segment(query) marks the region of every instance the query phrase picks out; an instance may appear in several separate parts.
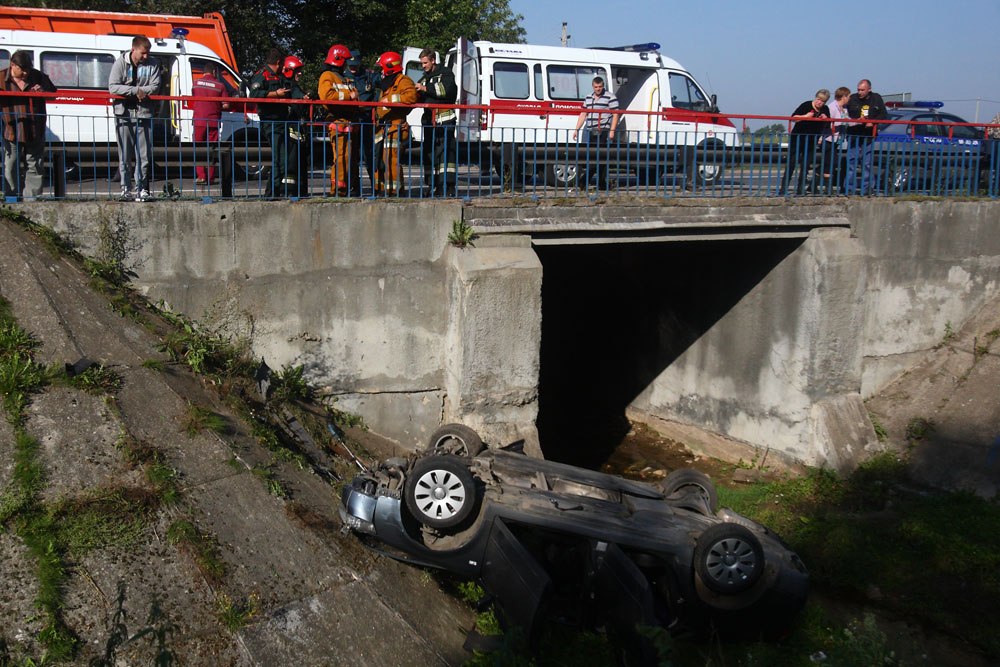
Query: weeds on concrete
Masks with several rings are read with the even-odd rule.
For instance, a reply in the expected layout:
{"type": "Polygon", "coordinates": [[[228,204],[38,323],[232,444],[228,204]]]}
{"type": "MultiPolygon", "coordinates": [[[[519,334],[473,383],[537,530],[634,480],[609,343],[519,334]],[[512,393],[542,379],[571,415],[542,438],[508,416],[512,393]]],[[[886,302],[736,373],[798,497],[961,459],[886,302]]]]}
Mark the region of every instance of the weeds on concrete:
{"type": "Polygon", "coordinates": [[[156,359],[146,359],[141,364],[143,368],[160,372],[165,371],[166,365],[162,360],[156,359]]]}
{"type": "Polygon", "coordinates": [[[463,220],[457,219],[453,221],[452,229],[448,236],[448,242],[452,245],[458,248],[474,247],[474,241],[477,237],[472,227],[463,220]]]}
{"type": "Polygon", "coordinates": [[[93,395],[108,395],[113,396],[119,392],[123,383],[123,378],[119,373],[100,364],[96,364],[89,367],[80,373],[70,376],[64,371],[60,374],[60,382],[93,395]]]}
{"type": "Polygon", "coordinates": [[[883,443],[888,440],[888,432],[885,426],[881,422],[876,414],[869,412],[868,415],[873,427],[878,442],[883,443]]]}
{"type": "Polygon", "coordinates": [[[217,434],[225,434],[229,429],[229,425],[227,421],[224,417],[205,408],[189,403],[183,421],[183,430],[189,437],[193,437],[204,431],[208,431],[217,434]]]}
{"type": "Polygon", "coordinates": [[[259,595],[254,593],[242,598],[234,599],[224,593],[219,595],[217,602],[220,621],[224,627],[231,632],[236,632],[246,626],[259,614],[260,604],[259,595]]]}
{"type": "Polygon", "coordinates": [[[209,536],[202,533],[193,522],[187,519],[178,519],[167,528],[167,537],[168,541],[190,557],[203,577],[213,586],[221,585],[225,572],[225,566],[222,560],[219,548],[215,540],[209,536]]]}
{"type": "Polygon", "coordinates": [[[304,369],[302,365],[295,366],[285,365],[276,375],[272,384],[270,398],[279,401],[290,401],[298,399],[307,400],[313,397],[312,389],[303,377],[304,369]]]}
{"type": "Polygon", "coordinates": [[[254,466],[251,470],[254,475],[262,480],[270,494],[281,499],[285,499],[289,497],[289,493],[287,489],[279,479],[277,479],[270,467],[264,466],[254,466]]]}
{"type": "Polygon", "coordinates": [[[920,417],[913,417],[907,423],[905,431],[905,440],[911,445],[924,439],[933,432],[935,428],[935,424],[932,419],[920,417]]]}
{"type": "Polygon", "coordinates": [[[76,555],[95,549],[105,548],[126,549],[141,542],[144,538],[150,515],[160,506],[160,497],[154,492],[141,489],[119,487],[98,490],[83,498],[62,499],[47,509],[58,527],[62,541],[68,551],[76,555]]]}

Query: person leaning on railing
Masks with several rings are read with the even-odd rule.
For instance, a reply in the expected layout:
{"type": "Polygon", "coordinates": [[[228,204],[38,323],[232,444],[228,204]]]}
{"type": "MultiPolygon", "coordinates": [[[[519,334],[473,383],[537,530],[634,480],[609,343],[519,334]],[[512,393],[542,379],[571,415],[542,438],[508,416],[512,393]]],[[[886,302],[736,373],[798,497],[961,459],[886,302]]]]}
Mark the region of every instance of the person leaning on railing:
{"type": "MultiPolygon", "coordinates": [[[[46,101],[44,97],[25,97],[3,96],[0,100],[3,122],[4,196],[22,196],[35,198],[41,195],[43,184],[43,170],[45,151],[46,101]]],[[[19,49],[11,55],[9,67],[0,71],[0,90],[7,92],[55,92],[56,88],[47,75],[33,67],[32,53],[19,49]]]]}
{"type": "Polygon", "coordinates": [[[159,92],[161,80],[161,69],[157,60],[149,56],[151,44],[148,38],[140,35],[133,38],[131,50],[122,54],[113,64],[109,76],[108,89],[111,94],[118,96],[113,103],[116,125],[116,136],[119,153],[119,169],[122,189],[119,201],[149,201],[153,199],[149,189],[152,163],[152,122],[156,105],[150,96],[159,92]],[[135,190],[132,192],[133,178],[135,190]]]}
{"type": "Polygon", "coordinates": [[[789,136],[788,156],[779,194],[785,195],[798,167],[799,172],[796,181],[795,194],[804,194],[807,190],[807,172],[812,167],[817,144],[821,135],[831,130],[826,120],[830,118],[830,110],[826,103],[831,95],[827,89],[819,89],[813,99],[805,101],[796,108],[790,117],[795,123],[789,136]]]}
{"type": "MultiPolygon", "coordinates": [[[[381,148],[382,161],[376,174],[375,195],[397,196],[402,188],[402,174],[400,168],[400,150],[409,137],[409,127],[406,121],[408,108],[381,106],[376,109],[377,124],[376,131],[376,142],[381,148]]],[[[385,52],[379,57],[378,64],[382,70],[381,95],[379,103],[414,105],[417,101],[417,92],[414,82],[402,73],[402,56],[396,52],[385,52]]]]}
{"type": "MultiPolygon", "coordinates": [[[[270,198],[278,194],[283,194],[283,186],[287,186],[287,141],[288,103],[270,101],[257,103],[262,132],[268,138],[272,153],[272,165],[271,174],[265,187],[264,198],[270,198]]],[[[284,56],[277,48],[271,48],[267,54],[264,67],[257,71],[250,80],[249,97],[264,100],[287,100],[292,90],[280,72],[284,56]]]]}
{"type": "MultiPolygon", "coordinates": [[[[874,186],[873,164],[874,156],[874,138],[879,130],[878,124],[873,122],[850,123],[844,131],[848,138],[847,170],[844,190],[847,195],[852,195],[856,191],[862,195],[868,194],[874,186]],[[860,185],[856,180],[859,161],[862,173],[860,185]]],[[[861,79],[857,86],[857,92],[850,96],[847,105],[848,116],[853,119],[862,119],[867,121],[886,120],[889,116],[884,102],[879,94],[872,92],[870,79],[861,79]]]]}
{"type": "MultiPolygon", "coordinates": [[[[579,115],[572,138],[578,140],[580,129],[585,126],[585,136],[583,142],[599,150],[608,147],[614,140],[620,115],[612,112],[619,110],[619,102],[616,96],[606,89],[604,79],[598,75],[592,79],[592,93],[584,99],[583,106],[586,110],[579,115]]],[[[598,190],[607,190],[608,166],[598,153],[592,159],[597,165],[598,190]]],[[[579,186],[585,190],[590,178],[590,171],[587,163],[592,161],[589,159],[578,167],[579,173],[583,175],[583,179],[579,181],[579,186]]]]}
{"type": "MultiPolygon", "coordinates": [[[[832,123],[830,130],[825,136],[822,144],[823,190],[829,194],[840,192],[841,152],[841,146],[843,142],[842,132],[845,127],[845,123],[832,123]]],[[[846,106],[851,93],[849,88],[842,86],[835,90],[833,100],[828,103],[831,121],[846,118],[847,114],[846,106]]]]}

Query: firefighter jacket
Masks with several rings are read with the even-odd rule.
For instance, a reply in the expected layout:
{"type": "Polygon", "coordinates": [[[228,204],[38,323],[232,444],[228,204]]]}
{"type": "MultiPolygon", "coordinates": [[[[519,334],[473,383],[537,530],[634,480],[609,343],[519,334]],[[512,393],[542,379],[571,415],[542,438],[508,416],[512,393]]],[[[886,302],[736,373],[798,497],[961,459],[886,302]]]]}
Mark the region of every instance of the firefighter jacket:
{"type": "MultiPolygon", "coordinates": [[[[435,104],[455,104],[457,97],[457,88],[454,76],[450,70],[437,63],[432,71],[424,74],[419,83],[426,87],[426,92],[422,93],[420,101],[435,104]]],[[[425,127],[434,124],[443,124],[456,121],[457,117],[455,109],[432,109],[428,108],[423,111],[422,123],[425,127]]]]}
{"type": "MultiPolygon", "coordinates": [[[[348,101],[352,99],[352,92],[356,91],[353,80],[344,74],[342,68],[328,66],[319,78],[318,89],[319,99],[330,101],[348,101]]],[[[357,108],[353,105],[327,105],[332,122],[339,125],[349,123],[356,118],[357,108]]]]}
{"type": "MultiPolygon", "coordinates": [[[[393,77],[384,79],[382,84],[383,90],[379,102],[397,104],[416,104],[418,100],[418,94],[414,83],[408,76],[398,73],[393,77]]],[[[406,119],[409,109],[402,107],[377,107],[376,114],[379,124],[390,127],[390,131],[400,127],[405,127],[406,119]]]]}
{"type": "MultiPolygon", "coordinates": [[[[286,81],[279,73],[272,70],[269,66],[265,66],[253,75],[250,81],[248,96],[252,98],[267,98],[268,94],[287,87],[286,81]]],[[[288,119],[288,103],[282,103],[279,97],[277,102],[258,102],[258,114],[261,119],[271,121],[288,119]]]]}

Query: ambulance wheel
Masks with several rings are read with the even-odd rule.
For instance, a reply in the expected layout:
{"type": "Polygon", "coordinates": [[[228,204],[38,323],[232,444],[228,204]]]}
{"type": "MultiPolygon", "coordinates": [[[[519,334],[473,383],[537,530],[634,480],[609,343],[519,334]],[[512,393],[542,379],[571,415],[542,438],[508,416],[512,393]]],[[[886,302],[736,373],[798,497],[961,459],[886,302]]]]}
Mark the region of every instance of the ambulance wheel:
{"type": "Polygon", "coordinates": [[[546,165],[545,170],[545,181],[547,185],[562,188],[570,188],[575,187],[577,183],[578,171],[577,166],[563,163],[551,163],[546,165]]]}

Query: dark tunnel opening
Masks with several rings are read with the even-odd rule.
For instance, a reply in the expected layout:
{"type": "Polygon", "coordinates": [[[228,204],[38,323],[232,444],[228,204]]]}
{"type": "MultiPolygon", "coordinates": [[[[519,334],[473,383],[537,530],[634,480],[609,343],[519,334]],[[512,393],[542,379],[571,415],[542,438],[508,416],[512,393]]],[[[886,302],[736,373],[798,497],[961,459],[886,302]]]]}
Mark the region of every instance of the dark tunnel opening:
{"type": "Polygon", "coordinates": [[[543,266],[538,432],[544,455],[549,459],[590,468],[600,467],[631,428],[624,413],[635,397],[802,242],[802,238],[728,241],[636,243],[589,245],[549,245],[535,247],[543,266]]]}

